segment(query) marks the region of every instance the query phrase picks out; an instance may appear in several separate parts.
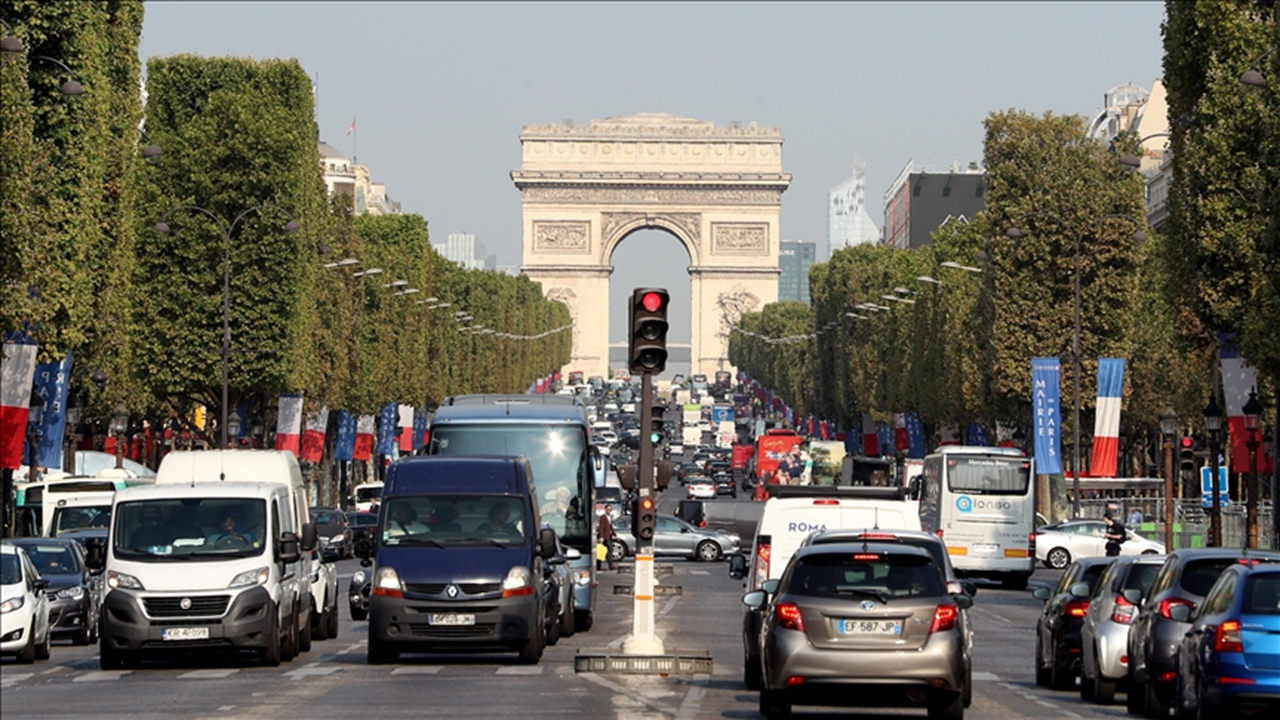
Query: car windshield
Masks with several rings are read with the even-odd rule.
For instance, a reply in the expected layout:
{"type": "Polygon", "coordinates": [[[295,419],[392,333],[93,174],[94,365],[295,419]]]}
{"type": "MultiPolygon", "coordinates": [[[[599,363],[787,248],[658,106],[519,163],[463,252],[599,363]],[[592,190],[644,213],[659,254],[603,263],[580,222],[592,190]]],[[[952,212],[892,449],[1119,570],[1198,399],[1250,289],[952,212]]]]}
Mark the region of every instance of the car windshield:
{"type": "Polygon", "coordinates": [[[490,494],[433,494],[390,497],[385,508],[381,542],[388,546],[439,546],[475,544],[509,547],[528,545],[528,522],[524,501],[518,496],[490,494]]]}
{"type": "Polygon", "coordinates": [[[1134,564],[1126,577],[1122,590],[1136,589],[1145,594],[1151,587],[1156,576],[1159,572],[1161,565],[1157,564],[1134,564]]]}
{"type": "Polygon", "coordinates": [[[311,514],[312,522],[318,525],[339,525],[343,523],[343,517],[342,513],[335,511],[316,511],[311,514]]]}
{"type": "Polygon", "coordinates": [[[1252,615],[1280,615],[1280,573],[1256,573],[1249,576],[1246,580],[1242,613],[1252,615]]]}
{"type": "Polygon", "coordinates": [[[58,507],[54,509],[50,537],[58,537],[68,530],[85,528],[108,527],[110,523],[111,513],[111,504],[109,500],[103,505],[73,507],[58,507]]]}
{"type": "Polygon", "coordinates": [[[4,553],[0,555],[0,585],[11,585],[18,584],[21,580],[20,563],[17,554],[4,553]]]}
{"type": "Polygon", "coordinates": [[[961,456],[947,456],[947,476],[949,488],[951,492],[988,495],[1025,495],[1029,486],[1030,476],[1030,462],[1021,458],[968,457],[961,456]]]}
{"type": "Polygon", "coordinates": [[[266,501],[258,498],[212,497],[182,497],[119,503],[111,534],[115,557],[122,559],[148,561],[179,561],[208,558],[251,557],[261,555],[267,545],[266,501]]]}
{"type": "Polygon", "coordinates": [[[75,554],[69,546],[58,543],[23,543],[23,547],[35,567],[41,576],[71,574],[80,574],[82,570],[75,554]]]}
{"type": "Polygon", "coordinates": [[[357,502],[369,502],[378,500],[382,497],[383,486],[378,485],[376,486],[363,486],[357,487],[355,491],[357,502]]]}
{"type": "Polygon", "coordinates": [[[606,503],[616,503],[621,501],[621,489],[612,487],[602,487],[596,489],[596,498],[597,502],[606,503]]]}
{"type": "Polygon", "coordinates": [[[783,584],[789,594],[818,597],[836,597],[871,595],[886,601],[896,598],[943,596],[945,591],[938,568],[929,557],[888,553],[824,553],[800,556],[789,571],[789,577],[783,584]]]}
{"type": "Polygon", "coordinates": [[[1183,572],[1179,584],[1186,591],[1202,597],[1206,595],[1216,582],[1222,570],[1235,562],[1235,558],[1227,557],[1189,561],[1183,572]]]}

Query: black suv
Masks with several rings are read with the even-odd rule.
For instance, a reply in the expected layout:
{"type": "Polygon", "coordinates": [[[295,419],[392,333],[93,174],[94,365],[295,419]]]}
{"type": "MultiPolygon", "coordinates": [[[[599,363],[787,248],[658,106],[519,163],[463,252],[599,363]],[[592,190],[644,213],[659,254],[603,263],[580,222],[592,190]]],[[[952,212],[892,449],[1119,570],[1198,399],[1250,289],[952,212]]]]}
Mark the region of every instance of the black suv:
{"type": "Polygon", "coordinates": [[[1055,588],[1040,587],[1033,590],[1033,596],[1046,602],[1038,621],[1035,664],[1037,686],[1050,686],[1055,690],[1069,690],[1073,688],[1076,676],[1080,673],[1081,630],[1089,605],[1089,599],[1112,558],[1103,556],[1076,560],[1068,566],[1055,588]]]}

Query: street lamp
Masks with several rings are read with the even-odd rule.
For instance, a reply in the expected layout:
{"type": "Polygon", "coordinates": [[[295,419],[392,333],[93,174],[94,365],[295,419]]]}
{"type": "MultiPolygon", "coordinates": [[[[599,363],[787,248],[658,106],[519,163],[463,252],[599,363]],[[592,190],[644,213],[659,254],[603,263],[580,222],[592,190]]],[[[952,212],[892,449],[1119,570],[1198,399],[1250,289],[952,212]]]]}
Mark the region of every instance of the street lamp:
{"type": "MultiPolygon", "coordinates": [[[[1074,259],[1073,282],[1074,316],[1072,354],[1073,396],[1072,495],[1073,517],[1080,518],[1080,448],[1081,444],[1080,429],[1080,406],[1082,363],[1080,346],[1081,334],[1081,245],[1084,230],[1074,234],[1074,259]]],[[[1147,238],[1140,223],[1124,215],[1105,215],[1097,220],[1119,219],[1130,223],[1137,228],[1132,237],[1136,242],[1144,242],[1147,238]]],[[[1058,215],[1045,211],[1038,211],[1021,216],[1015,223],[1034,217],[1042,217],[1053,220],[1065,229],[1069,229],[1069,223],[1058,215]]],[[[1015,241],[1023,239],[1027,235],[1015,225],[1006,230],[1006,237],[1015,241]]]]}
{"type": "MultiPolygon", "coordinates": [[[[161,234],[169,234],[170,228],[166,221],[169,216],[179,210],[187,210],[201,213],[213,220],[224,233],[223,312],[222,363],[222,389],[219,427],[221,448],[226,448],[228,443],[229,363],[231,344],[230,313],[230,243],[231,235],[238,224],[249,214],[267,209],[274,209],[288,216],[288,213],[278,206],[270,203],[263,203],[244,210],[229,223],[211,211],[195,205],[184,205],[169,209],[154,229],[161,234]]],[[[298,222],[290,218],[284,227],[286,233],[296,232],[300,227],[298,222]]]]}
{"type": "Polygon", "coordinates": [[[981,273],[984,271],[981,268],[972,266],[966,266],[953,261],[945,261],[939,264],[939,266],[944,268],[960,270],[973,273],[981,273]]]}
{"type": "MultiPolygon", "coordinates": [[[[1126,168],[1131,170],[1135,170],[1139,168],[1141,164],[1141,158],[1133,153],[1127,153],[1119,159],[1120,164],[1126,168]]],[[[1138,140],[1138,144],[1140,145],[1150,139],[1161,137],[1172,137],[1171,133],[1165,132],[1159,132],[1143,137],[1138,140]]]]}
{"type": "Polygon", "coordinates": [[[1266,82],[1264,76],[1256,68],[1259,63],[1280,48],[1272,48],[1267,51],[1252,61],[1251,65],[1251,69],[1242,74],[1240,78],[1241,84],[1248,90],[1258,89],[1264,87],[1266,82]]]}
{"type": "Polygon", "coordinates": [[[1219,434],[1222,425],[1223,411],[1216,401],[1215,395],[1211,392],[1208,403],[1202,411],[1204,416],[1209,437],[1210,469],[1210,482],[1212,490],[1212,501],[1210,539],[1209,545],[1213,547],[1221,547],[1222,543],[1221,530],[1221,505],[1219,476],[1219,434]]]}
{"type": "MultiPolygon", "coordinates": [[[[1242,408],[1245,429],[1247,433],[1246,443],[1249,455],[1249,464],[1250,468],[1246,501],[1246,519],[1248,548],[1258,548],[1257,502],[1259,493],[1257,478],[1257,450],[1259,445],[1258,432],[1260,428],[1260,419],[1263,409],[1257,398],[1256,388],[1251,388],[1249,399],[1242,408]]],[[[1273,523],[1275,515],[1275,501],[1273,497],[1273,523]]]]}
{"type": "Polygon", "coordinates": [[[124,439],[129,423],[129,412],[122,402],[114,407],[111,414],[110,431],[116,437],[115,446],[115,456],[116,460],[115,467],[118,469],[123,467],[123,448],[124,439]]]}
{"type": "Polygon", "coordinates": [[[1175,549],[1174,544],[1174,527],[1175,517],[1173,484],[1174,486],[1174,439],[1178,432],[1178,416],[1172,407],[1167,405],[1161,411],[1159,417],[1160,426],[1164,441],[1163,445],[1165,464],[1165,499],[1164,503],[1165,513],[1165,540],[1166,552],[1171,552],[1175,549]]]}
{"type": "Polygon", "coordinates": [[[85,90],[81,83],[75,79],[75,75],[71,68],[64,63],[54,58],[46,56],[32,56],[30,60],[38,60],[48,62],[56,65],[67,71],[71,78],[62,84],[59,89],[62,94],[68,96],[79,96],[84,94],[85,90]]]}
{"type": "Polygon", "coordinates": [[[0,38],[0,54],[21,54],[25,52],[25,48],[22,42],[16,37],[12,35],[12,27],[6,22],[0,19],[0,24],[6,28],[8,34],[0,38]]]}

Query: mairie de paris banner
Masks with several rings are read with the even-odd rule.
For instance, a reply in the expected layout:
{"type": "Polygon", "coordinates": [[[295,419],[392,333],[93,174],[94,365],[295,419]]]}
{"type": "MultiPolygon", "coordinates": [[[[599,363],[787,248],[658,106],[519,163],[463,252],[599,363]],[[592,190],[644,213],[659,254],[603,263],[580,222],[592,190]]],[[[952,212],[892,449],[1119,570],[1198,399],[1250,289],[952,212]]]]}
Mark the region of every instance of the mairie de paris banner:
{"type": "Polygon", "coordinates": [[[1061,411],[1060,364],[1058,358],[1032,358],[1032,384],[1034,451],[1037,473],[1050,475],[1062,473],[1061,450],[1061,411]]]}

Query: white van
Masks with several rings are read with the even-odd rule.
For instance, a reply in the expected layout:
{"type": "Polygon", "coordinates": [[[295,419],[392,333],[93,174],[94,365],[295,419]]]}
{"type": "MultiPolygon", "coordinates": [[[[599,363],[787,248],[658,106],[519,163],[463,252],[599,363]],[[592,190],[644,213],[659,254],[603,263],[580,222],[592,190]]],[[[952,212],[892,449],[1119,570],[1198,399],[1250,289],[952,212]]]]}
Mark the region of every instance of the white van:
{"type": "Polygon", "coordinates": [[[107,547],[90,542],[89,566],[105,566],[107,591],[103,602],[100,662],[102,669],[136,666],[144,655],[171,651],[256,651],[265,665],[276,665],[310,649],[312,593],[310,549],[315,546],[315,531],[307,515],[305,487],[294,455],[278,451],[228,450],[173,452],[163,460],[154,485],[117,490],[112,509],[112,526],[107,547]]]}
{"type": "Polygon", "coordinates": [[[369,512],[374,502],[379,502],[382,496],[384,484],[380,482],[363,483],[355,487],[354,492],[356,501],[355,505],[358,512],[369,512]]]}

